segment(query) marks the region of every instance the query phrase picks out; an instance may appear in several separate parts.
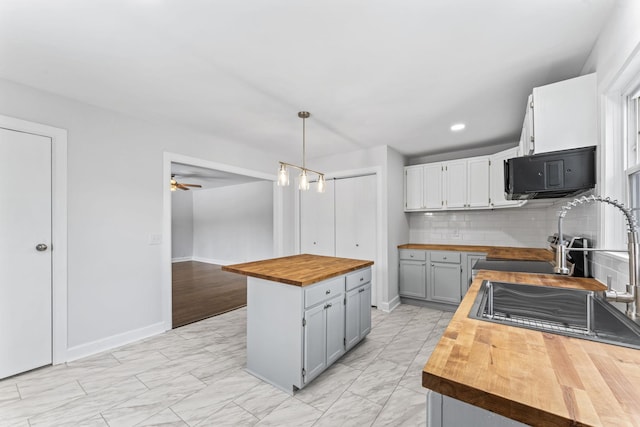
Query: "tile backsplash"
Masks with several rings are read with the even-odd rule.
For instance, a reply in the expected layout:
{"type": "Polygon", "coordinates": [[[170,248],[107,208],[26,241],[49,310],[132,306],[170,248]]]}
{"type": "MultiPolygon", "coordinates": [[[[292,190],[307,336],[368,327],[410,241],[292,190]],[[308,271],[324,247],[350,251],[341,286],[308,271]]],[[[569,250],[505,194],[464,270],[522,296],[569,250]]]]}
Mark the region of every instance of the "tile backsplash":
{"type": "MultiPolygon", "coordinates": [[[[547,236],[557,231],[559,209],[568,201],[562,198],[551,205],[531,203],[520,208],[419,213],[409,213],[410,243],[429,243],[511,246],[518,247],[535,247],[544,248],[548,247],[547,236]]],[[[596,202],[573,207],[566,215],[563,221],[563,234],[574,236],[582,236],[588,238],[592,247],[598,247],[597,234],[598,229],[597,222],[600,206],[596,202]]],[[[610,277],[613,288],[623,291],[628,280],[628,262],[623,258],[608,253],[596,252],[591,255],[591,270],[594,277],[605,285],[610,277]]]]}
{"type": "Polygon", "coordinates": [[[413,213],[409,214],[410,243],[433,243],[527,247],[547,247],[546,237],[549,233],[549,216],[545,207],[537,208],[527,208],[523,207],[506,209],[413,213]]]}

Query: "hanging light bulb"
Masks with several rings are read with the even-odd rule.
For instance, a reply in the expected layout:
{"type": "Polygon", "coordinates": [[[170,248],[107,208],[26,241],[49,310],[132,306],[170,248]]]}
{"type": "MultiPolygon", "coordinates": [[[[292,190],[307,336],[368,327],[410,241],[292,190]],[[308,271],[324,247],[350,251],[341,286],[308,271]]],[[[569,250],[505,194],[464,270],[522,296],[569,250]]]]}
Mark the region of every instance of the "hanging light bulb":
{"type": "Polygon", "coordinates": [[[277,176],[277,186],[289,186],[289,176],[288,167],[297,169],[301,171],[298,181],[298,189],[304,191],[309,189],[310,185],[308,176],[308,172],[318,174],[318,184],[317,191],[320,193],[324,193],[326,184],[324,178],[324,174],[307,168],[306,165],[306,131],[305,120],[310,117],[310,113],[306,111],[301,111],[297,113],[299,118],[303,119],[302,158],[302,166],[298,166],[290,163],[283,162],[279,162],[279,170],[277,176]]]}
{"type": "Polygon", "coordinates": [[[325,191],[325,180],[324,175],[319,175],[318,177],[317,188],[317,192],[320,193],[324,193],[325,191]]]}
{"type": "Polygon", "coordinates": [[[305,191],[309,189],[309,182],[306,169],[302,169],[302,171],[299,177],[299,190],[301,190],[305,191]]]}
{"type": "Polygon", "coordinates": [[[288,186],[289,184],[289,174],[288,169],[287,169],[285,164],[281,163],[278,175],[277,185],[280,186],[288,186]]]}

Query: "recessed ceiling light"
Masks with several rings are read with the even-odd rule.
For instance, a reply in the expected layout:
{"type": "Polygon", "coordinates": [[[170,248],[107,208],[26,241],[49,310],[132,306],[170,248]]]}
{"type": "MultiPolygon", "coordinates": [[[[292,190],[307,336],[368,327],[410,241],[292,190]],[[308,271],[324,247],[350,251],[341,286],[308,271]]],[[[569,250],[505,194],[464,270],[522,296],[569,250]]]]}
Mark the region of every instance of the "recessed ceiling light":
{"type": "Polygon", "coordinates": [[[458,123],[456,124],[455,124],[450,127],[451,131],[455,132],[460,131],[465,129],[466,125],[463,123],[458,123]]]}

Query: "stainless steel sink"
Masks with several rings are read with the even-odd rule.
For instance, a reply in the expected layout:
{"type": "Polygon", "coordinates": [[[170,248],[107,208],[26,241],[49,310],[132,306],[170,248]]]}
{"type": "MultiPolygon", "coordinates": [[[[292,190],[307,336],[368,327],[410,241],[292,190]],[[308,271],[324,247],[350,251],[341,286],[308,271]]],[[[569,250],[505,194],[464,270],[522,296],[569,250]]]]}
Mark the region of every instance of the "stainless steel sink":
{"type": "Polygon", "coordinates": [[[542,331],[611,344],[640,349],[640,326],[623,314],[593,291],[498,282],[484,281],[468,317],[481,320],[542,331]]]}

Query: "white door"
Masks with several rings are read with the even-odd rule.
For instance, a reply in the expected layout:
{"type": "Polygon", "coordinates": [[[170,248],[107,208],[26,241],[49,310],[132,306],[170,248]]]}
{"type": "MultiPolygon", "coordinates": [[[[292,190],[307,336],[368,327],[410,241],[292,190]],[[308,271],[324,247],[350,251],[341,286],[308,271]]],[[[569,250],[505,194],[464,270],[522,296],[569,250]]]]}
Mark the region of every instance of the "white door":
{"type": "Polygon", "coordinates": [[[300,252],[309,254],[329,256],[335,256],[334,217],[334,180],[326,180],[325,193],[317,193],[313,187],[307,191],[300,191],[300,252]]]}
{"type": "Polygon", "coordinates": [[[52,363],[52,311],[51,232],[51,138],[0,128],[0,180],[3,184],[0,193],[0,258],[2,266],[0,270],[0,379],[52,363]]]}

